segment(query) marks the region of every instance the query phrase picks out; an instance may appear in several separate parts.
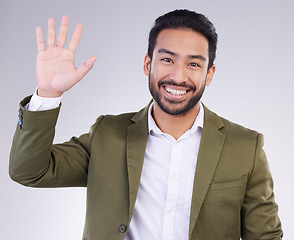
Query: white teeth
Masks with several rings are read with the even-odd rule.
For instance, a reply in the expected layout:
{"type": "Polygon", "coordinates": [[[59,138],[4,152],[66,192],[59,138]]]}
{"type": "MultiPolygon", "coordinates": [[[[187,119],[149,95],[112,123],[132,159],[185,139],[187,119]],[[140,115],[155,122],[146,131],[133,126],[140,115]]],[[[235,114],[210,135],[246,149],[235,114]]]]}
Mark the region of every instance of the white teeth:
{"type": "Polygon", "coordinates": [[[188,91],[181,90],[177,90],[166,87],[165,86],[166,91],[172,94],[177,96],[179,95],[183,95],[188,91]]]}

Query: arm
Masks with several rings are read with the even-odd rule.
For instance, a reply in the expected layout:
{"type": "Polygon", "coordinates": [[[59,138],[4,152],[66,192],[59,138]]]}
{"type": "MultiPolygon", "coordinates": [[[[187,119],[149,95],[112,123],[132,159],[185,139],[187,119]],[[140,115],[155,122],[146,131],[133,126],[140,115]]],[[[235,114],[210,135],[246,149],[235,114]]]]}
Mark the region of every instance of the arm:
{"type": "Polygon", "coordinates": [[[263,136],[259,133],[257,140],[255,159],[254,165],[247,186],[247,188],[242,210],[242,239],[247,240],[279,240],[282,238],[283,234],[280,220],[278,216],[278,207],[275,202],[273,190],[273,181],[265,154],[262,148],[263,146],[263,136]]]}
{"type": "MultiPolygon", "coordinates": [[[[12,179],[26,186],[45,187],[85,186],[87,182],[87,172],[89,156],[89,149],[91,138],[91,134],[85,134],[78,139],[74,138],[70,141],[61,145],[52,145],[59,108],[44,111],[36,112],[29,111],[24,108],[31,99],[27,97],[21,104],[19,126],[16,130],[14,137],[10,155],[9,173],[12,179]]],[[[82,33],[82,24],[78,24],[70,41],[68,48],[64,48],[68,26],[68,16],[64,16],[61,25],[56,44],[55,43],[55,32],[54,19],[49,19],[48,24],[47,50],[46,48],[42,30],[39,26],[36,30],[38,50],[36,69],[38,84],[38,95],[47,98],[54,98],[59,97],[82,79],[87,72],[93,67],[96,57],[91,57],[80,67],[76,68],[74,64],[74,55],[82,33]]],[[[45,110],[43,109],[32,109],[35,110],[45,110]]]]}
{"type": "Polygon", "coordinates": [[[52,145],[55,131],[55,126],[60,108],[44,111],[28,111],[22,107],[31,99],[28,97],[21,102],[20,108],[23,112],[23,125],[21,129],[17,126],[13,141],[10,154],[9,173],[11,178],[15,181],[23,185],[33,187],[81,187],[87,185],[87,176],[88,164],[90,156],[90,146],[93,135],[96,129],[103,117],[98,118],[96,123],[92,127],[90,132],[77,138],[73,138],[69,141],[62,144],[52,145]]]}

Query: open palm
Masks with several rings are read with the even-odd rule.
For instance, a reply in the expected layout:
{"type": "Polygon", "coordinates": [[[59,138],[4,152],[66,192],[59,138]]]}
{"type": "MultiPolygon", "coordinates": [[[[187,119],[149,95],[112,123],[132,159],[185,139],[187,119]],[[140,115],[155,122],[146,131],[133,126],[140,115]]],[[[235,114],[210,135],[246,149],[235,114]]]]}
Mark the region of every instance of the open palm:
{"type": "Polygon", "coordinates": [[[38,50],[36,68],[36,72],[38,84],[38,95],[45,97],[58,97],[71,88],[85,76],[88,71],[92,68],[96,58],[94,55],[78,68],[75,67],[74,60],[75,52],[81,37],[83,27],[81,23],[77,25],[73,35],[67,48],[64,48],[68,29],[69,17],[64,15],[62,21],[57,39],[57,45],[56,43],[54,19],[48,19],[48,26],[47,49],[46,47],[42,30],[39,26],[36,30],[38,50]]]}

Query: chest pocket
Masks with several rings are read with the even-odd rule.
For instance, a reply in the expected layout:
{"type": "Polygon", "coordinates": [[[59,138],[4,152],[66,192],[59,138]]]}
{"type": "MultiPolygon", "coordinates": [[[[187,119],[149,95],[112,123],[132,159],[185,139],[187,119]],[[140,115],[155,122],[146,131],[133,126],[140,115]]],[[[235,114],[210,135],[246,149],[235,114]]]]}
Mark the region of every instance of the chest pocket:
{"type": "Polygon", "coordinates": [[[215,181],[212,182],[207,196],[209,198],[206,200],[212,200],[216,201],[219,200],[232,201],[239,200],[243,200],[244,195],[245,193],[247,181],[247,177],[244,175],[242,178],[230,181],[221,182],[215,181]]]}

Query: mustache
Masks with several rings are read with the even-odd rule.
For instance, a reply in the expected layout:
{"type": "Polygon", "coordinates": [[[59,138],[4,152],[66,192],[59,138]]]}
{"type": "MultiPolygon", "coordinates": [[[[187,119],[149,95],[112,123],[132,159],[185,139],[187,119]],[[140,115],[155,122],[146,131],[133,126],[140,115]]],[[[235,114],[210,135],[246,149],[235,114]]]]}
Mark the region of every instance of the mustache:
{"type": "Polygon", "coordinates": [[[173,80],[162,80],[158,82],[158,85],[159,89],[162,85],[171,85],[175,86],[184,87],[189,89],[194,92],[196,91],[196,87],[193,85],[186,84],[185,82],[179,83],[177,83],[173,80]]]}

